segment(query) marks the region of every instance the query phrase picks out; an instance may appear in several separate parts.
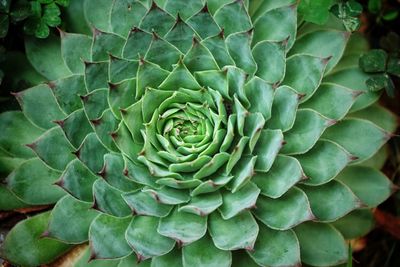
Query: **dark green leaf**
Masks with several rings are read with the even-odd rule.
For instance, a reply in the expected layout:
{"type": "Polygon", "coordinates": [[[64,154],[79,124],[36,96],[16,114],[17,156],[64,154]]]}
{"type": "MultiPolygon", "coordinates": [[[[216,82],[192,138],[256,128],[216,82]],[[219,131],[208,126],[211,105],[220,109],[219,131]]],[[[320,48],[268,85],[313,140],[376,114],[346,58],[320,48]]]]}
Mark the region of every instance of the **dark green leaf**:
{"type": "Polygon", "coordinates": [[[329,10],[331,6],[333,1],[331,0],[302,0],[299,5],[298,10],[298,11],[303,17],[306,21],[322,25],[323,24],[328,20],[329,14],[329,10]]]}
{"type": "Polygon", "coordinates": [[[10,13],[10,16],[13,22],[18,22],[23,20],[27,18],[27,17],[31,15],[31,7],[29,2],[25,0],[20,0],[15,2],[12,7],[13,7],[10,13]]]}
{"type": "Polygon", "coordinates": [[[359,61],[359,65],[364,72],[370,73],[381,72],[385,71],[386,68],[387,54],[384,50],[380,49],[372,49],[361,57],[359,61]]]}

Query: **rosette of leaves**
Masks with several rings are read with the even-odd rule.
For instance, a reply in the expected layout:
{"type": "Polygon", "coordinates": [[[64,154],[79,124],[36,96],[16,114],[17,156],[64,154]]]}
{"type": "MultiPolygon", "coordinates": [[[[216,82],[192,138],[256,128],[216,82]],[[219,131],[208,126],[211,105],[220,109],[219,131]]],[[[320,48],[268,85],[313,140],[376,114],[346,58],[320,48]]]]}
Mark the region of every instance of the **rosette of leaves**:
{"type": "Polygon", "coordinates": [[[27,40],[26,47],[29,60],[49,81],[16,94],[22,110],[3,113],[0,118],[1,132],[0,136],[2,172],[9,173],[0,189],[1,209],[8,210],[40,205],[55,205],[53,209],[19,222],[7,236],[1,254],[12,263],[30,266],[51,262],[77,244],[90,243],[85,253],[76,258],[72,266],[242,266],[328,266],[340,264],[349,258],[346,240],[365,235],[373,226],[371,209],[385,200],[392,192],[393,184],[379,170],[386,157],[385,144],[396,127],[395,117],[376,103],[380,93],[369,91],[364,82],[369,76],[358,68],[358,56],[369,48],[358,35],[351,39],[339,20],[331,19],[324,27],[298,21],[296,1],[131,1],[86,0],[80,9],[75,6],[77,18],[83,14],[87,23],[93,27],[93,36],[61,32],[61,39],[27,40]]]}

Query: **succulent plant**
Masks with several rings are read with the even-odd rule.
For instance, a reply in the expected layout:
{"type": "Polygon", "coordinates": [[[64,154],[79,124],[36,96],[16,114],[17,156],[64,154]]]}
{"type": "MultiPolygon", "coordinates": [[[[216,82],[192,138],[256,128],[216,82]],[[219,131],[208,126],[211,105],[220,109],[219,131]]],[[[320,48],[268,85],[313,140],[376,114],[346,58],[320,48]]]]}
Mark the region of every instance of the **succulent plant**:
{"type": "Polygon", "coordinates": [[[340,20],[332,16],[324,26],[306,23],[297,14],[296,1],[184,0],[132,1],[86,0],[80,4],[70,3],[80,24],[88,23],[93,29],[93,37],[80,33],[60,32],[61,40],[54,37],[45,40],[27,39],[26,49],[29,60],[49,81],[15,94],[23,110],[1,113],[0,153],[1,173],[8,174],[0,188],[0,210],[10,210],[41,205],[56,205],[50,210],[21,221],[7,235],[2,248],[2,256],[14,264],[33,266],[51,262],[78,244],[89,242],[89,249],[71,266],[244,266],[329,266],[341,264],[350,257],[346,240],[365,235],[373,226],[371,209],[390,196],[394,186],[379,170],[388,154],[384,145],[396,128],[395,116],[376,103],[381,93],[368,90],[365,81],[370,77],[358,68],[358,56],[369,49],[362,37],[346,32],[340,20]]]}

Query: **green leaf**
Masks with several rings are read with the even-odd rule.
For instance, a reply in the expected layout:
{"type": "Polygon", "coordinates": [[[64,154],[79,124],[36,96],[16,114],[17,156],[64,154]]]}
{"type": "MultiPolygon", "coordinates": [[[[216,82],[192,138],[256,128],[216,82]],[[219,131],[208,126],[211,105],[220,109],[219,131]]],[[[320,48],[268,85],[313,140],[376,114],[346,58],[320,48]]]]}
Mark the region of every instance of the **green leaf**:
{"type": "Polygon", "coordinates": [[[282,148],[281,152],[285,154],[301,154],[305,153],[311,149],[319,139],[325,129],[335,122],[329,120],[318,113],[310,109],[302,109],[297,112],[296,119],[292,128],[285,134],[284,138],[287,143],[282,148]]]}
{"type": "Polygon", "coordinates": [[[162,235],[174,239],[179,243],[184,244],[188,244],[193,242],[199,239],[205,235],[207,228],[207,217],[203,217],[185,212],[180,212],[176,208],[169,216],[160,219],[160,222],[158,228],[158,232],[162,235]]]}
{"type": "Polygon", "coordinates": [[[64,170],[67,165],[70,161],[74,159],[73,153],[73,148],[67,140],[62,130],[58,127],[54,127],[46,132],[33,142],[29,146],[38,156],[41,159],[50,167],[60,171],[64,170]]]}
{"type": "Polygon", "coordinates": [[[126,238],[130,246],[133,248],[137,255],[138,259],[143,260],[157,256],[160,256],[166,254],[172,250],[175,244],[174,240],[164,236],[160,235],[157,231],[157,227],[159,222],[159,218],[144,216],[136,216],[132,221],[129,226],[126,232],[126,238]]]}
{"type": "Polygon", "coordinates": [[[139,191],[140,192],[132,192],[124,194],[123,197],[130,207],[135,214],[159,217],[164,217],[169,214],[173,207],[172,205],[168,205],[161,203],[155,198],[148,193],[139,191]]]}
{"type": "Polygon", "coordinates": [[[260,193],[260,190],[254,183],[250,182],[238,191],[234,193],[227,191],[222,193],[223,199],[223,203],[219,210],[221,214],[222,218],[226,220],[232,218],[243,211],[254,207],[257,199],[260,193]]]}
{"type": "Polygon", "coordinates": [[[70,70],[72,72],[76,74],[83,74],[85,67],[83,61],[90,61],[92,60],[90,52],[92,42],[90,37],[82,34],[75,34],[71,33],[61,32],[61,53],[66,65],[70,70]]]}
{"type": "Polygon", "coordinates": [[[83,2],[84,17],[90,26],[103,31],[108,31],[110,27],[110,19],[109,21],[110,16],[109,16],[113,3],[108,0],[89,0],[83,2]]]}
{"type": "Polygon", "coordinates": [[[224,220],[219,213],[212,213],[209,218],[209,232],[211,236],[216,247],[222,250],[232,250],[243,249],[252,250],[259,231],[257,223],[253,217],[250,211],[245,211],[227,220],[224,220]],[[233,232],[232,229],[236,229],[233,232]]]}
{"type": "MultiPolygon", "coordinates": [[[[396,131],[398,124],[396,115],[384,107],[379,104],[375,104],[356,112],[354,112],[348,115],[348,117],[357,118],[368,120],[374,123],[386,131],[390,133],[394,133],[396,131]]],[[[380,169],[382,168],[378,168],[376,169],[380,169]]]]}
{"type": "Polygon", "coordinates": [[[333,266],[347,261],[348,257],[348,249],[344,239],[341,235],[335,228],[328,224],[322,223],[308,222],[297,226],[294,230],[299,240],[301,257],[302,261],[307,264],[315,266],[333,266]]]}
{"type": "Polygon", "coordinates": [[[26,1],[22,0],[24,1],[18,0],[20,1],[13,1],[10,12],[9,13],[11,18],[14,23],[17,22],[24,20],[31,15],[31,7],[30,2],[26,1]]]}
{"type": "Polygon", "coordinates": [[[253,250],[248,252],[251,258],[261,266],[295,266],[300,264],[300,249],[297,238],[295,234],[292,230],[282,231],[276,231],[262,225],[260,225],[259,233],[253,250]]]}
{"type": "Polygon", "coordinates": [[[70,1],[71,0],[55,0],[55,4],[56,2],[59,6],[60,5],[64,7],[67,7],[69,5],[70,1]]]}
{"type": "Polygon", "coordinates": [[[45,77],[50,80],[55,80],[64,77],[69,76],[71,73],[65,64],[61,56],[60,39],[52,35],[50,37],[44,40],[39,39],[32,37],[25,37],[25,44],[26,54],[28,59],[33,66],[39,73],[45,77]]]}
{"type": "Polygon", "coordinates": [[[302,186],[301,188],[306,194],[310,202],[311,208],[315,216],[321,221],[333,221],[337,219],[342,217],[351,211],[360,206],[360,201],[346,185],[334,180],[330,182],[323,185],[317,186],[302,186]]]}
{"type": "Polygon", "coordinates": [[[247,73],[253,75],[257,70],[257,65],[255,60],[254,60],[250,46],[252,38],[252,31],[250,32],[242,32],[236,33],[229,35],[226,39],[226,44],[230,55],[233,59],[235,61],[235,65],[239,68],[243,70],[247,73]]]}
{"type": "Polygon", "coordinates": [[[182,206],[178,209],[178,211],[182,211],[199,215],[200,216],[205,216],[211,213],[215,210],[220,206],[221,206],[223,202],[222,199],[221,194],[217,192],[214,193],[206,194],[196,197],[192,197],[190,201],[186,204],[182,206]]]}
{"type": "Polygon", "coordinates": [[[259,77],[272,84],[280,82],[284,78],[286,65],[285,44],[284,42],[261,41],[256,44],[253,48],[252,53],[257,64],[257,70],[256,75],[259,77]]]}
{"type": "Polygon", "coordinates": [[[183,247],[182,252],[183,266],[186,267],[194,266],[199,267],[207,267],[212,265],[222,267],[227,267],[231,266],[232,260],[231,252],[221,250],[215,247],[211,238],[206,235],[201,239],[193,243],[183,247]]]}
{"type": "Polygon", "coordinates": [[[25,144],[33,143],[32,142],[44,132],[35,126],[24,116],[22,112],[18,111],[9,111],[0,114],[0,128],[2,129],[0,132],[0,148],[10,155],[17,157],[26,158],[33,157],[33,152],[27,147],[23,145],[25,144]]]}
{"type": "Polygon", "coordinates": [[[19,102],[23,112],[26,117],[36,125],[44,129],[48,129],[54,126],[53,120],[60,120],[64,118],[65,114],[60,108],[54,96],[51,91],[50,87],[44,84],[41,84],[23,91],[16,94],[16,97],[19,102]]]}
{"type": "Polygon", "coordinates": [[[369,167],[357,166],[352,166],[343,170],[335,179],[342,182],[350,188],[354,193],[362,202],[370,207],[375,207],[385,201],[392,193],[394,188],[392,183],[384,174],[379,171],[369,167]],[[374,190],[370,190],[370,188],[374,188],[374,190]]]}
{"type": "Polygon", "coordinates": [[[259,197],[256,204],[257,209],[254,210],[254,213],[257,218],[270,228],[278,230],[287,230],[305,221],[311,220],[315,218],[310,209],[310,204],[306,195],[303,191],[297,188],[292,188],[279,198],[275,199],[262,196],[259,197]]]}
{"type": "Polygon", "coordinates": [[[175,19],[170,15],[162,9],[156,5],[153,5],[150,9],[148,13],[144,16],[139,26],[139,28],[140,28],[147,31],[147,32],[151,32],[153,31],[159,35],[164,36],[174,24],[175,23],[175,19]]]}
{"type": "MultiPolygon", "coordinates": [[[[175,24],[166,35],[165,38],[166,40],[179,49],[182,53],[186,53],[190,48],[192,45],[192,41],[193,37],[197,37],[197,36],[193,29],[188,25],[179,17],[179,20],[178,17],[175,23],[175,24]]],[[[179,16],[183,15],[179,12],[179,16]]],[[[168,2],[171,3],[171,1],[168,2]]],[[[173,1],[176,2],[178,1],[173,1]]]]}
{"type": "Polygon", "coordinates": [[[67,195],[58,201],[51,213],[50,220],[46,231],[46,235],[71,244],[77,244],[82,243],[88,240],[89,227],[91,223],[98,214],[96,210],[92,209],[92,203],[80,201],[69,195],[67,195]]]}
{"type": "Polygon", "coordinates": [[[386,70],[386,64],[388,55],[387,54],[384,50],[380,49],[372,49],[365,54],[361,56],[360,61],[359,59],[359,64],[362,70],[368,73],[382,72],[386,70]]]}
{"type": "Polygon", "coordinates": [[[174,248],[171,252],[162,256],[152,258],[151,265],[151,267],[182,267],[183,265],[182,260],[181,249],[174,248]]]}
{"type": "Polygon", "coordinates": [[[124,1],[116,1],[113,3],[110,18],[110,27],[113,32],[125,37],[129,34],[130,30],[139,25],[141,20],[147,11],[147,10],[143,3],[140,1],[122,0],[124,1]]]}
{"type": "Polygon", "coordinates": [[[377,13],[381,10],[381,6],[382,4],[380,0],[369,0],[368,3],[368,10],[372,13],[376,14],[377,13]]]}
{"type": "Polygon", "coordinates": [[[371,210],[369,208],[365,209],[361,209],[355,210],[351,212],[345,216],[332,223],[335,228],[339,230],[346,239],[352,239],[359,238],[366,235],[370,231],[375,227],[375,221],[371,210]]]}
{"type": "Polygon", "coordinates": [[[322,137],[322,138],[330,140],[340,145],[354,156],[359,157],[355,162],[361,162],[373,156],[379,149],[390,137],[386,132],[369,121],[358,119],[351,118],[341,121],[333,126],[329,127],[322,137]]]}
{"type": "Polygon", "coordinates": [[[351,107],[358,97],[362,92],[360,91],[351,90],[345,87],[331,83],[322,83],[319,87],[315,94],[309,100],[302,104],[301,103],[301,108],[309,108],[314,110],[318,112],[322,115],[328,118],[335,120],[339,120],[346,116],[351,107]],[[332,99],[339,99],[342,101],[332,101],[332,99]]]}
{"type": "Polygon", "coordinates": [[[327,65],[329,62],[329,58],[322,58],[309,55],[302,54],[298,54],[291,57],[287,59],[286,71],[284,80],[283,80],[282,84],[292,87],[297,93],[304,95],[302,98],[302,102],[304,102],[312,96],[319,86],[320,84],[327,65]]]}
{"type": "Polygon", "coordinates": [[[282,147],[283,143],[283,135],[281,130],[272,130],[266,129],[268,130],[262,130],[258,141],[253,152],[253,154],[257,156],[257,160],[255,166],[255,171],[265,172],[269,171],[278,153],[282,147]]]}
{"type": "Polygon", "coordinates": [[[131,211],[121,195],[123,192],[111,186],[103,179],[99,179],[94,182],[93,187],[93,195],[95,208],[105,213],[118,217],[122,217],[130,215],[131,211]]]}
{"type": "Polygon", "coordinates": [[[373,92],[379,91],[385,89],[389,90],[387,91],[389,92],[393,92],[394,89],[393,83],[390,78],[386,73],[382,73],[384,74],[373,74],[366,82],[366,84],[369,90],[373,92]]]}
{"type": "Polygon", "coordinates": [[[281,86],[276,89],[272,106],[271,119],[267,121],[266,125],[268,129],[279,129],[283,131],[283,132],[287,131],[292,128],[296,117],[297,108],[301,98],[301,95],[297,94],[295,90],[287,86],[281,86]]]}
{"type": "Polygon", "coordinates": [[[125,233],[132,219],[130,216],[124,218],[120,218],[109,215],[103,214],[99,214],[90,225],[89,234],[89,240],[91,244],[91,254],[94,259],[111,259],[120,258],[129,255],[132,251],[127,242],[125,238],[125,233]]]}
{"type": "Polygon", "coordinates": [[[302,182],[305,184],[310,185],[320,185],[325,183],[329,181],[335,177],[352,159],[351,155],[341,147],[334,143],[329,141],[323,140],[319,140],[316,144],[311,150],[304,154],[296,156],[300,163],[308,179],[302,182]]]}
{"type": "Polygon", "coordinates": [[[295,43],[293,47],[290,51],[289,55],[302,54],[309,54],[318,57],[325,58],[332,57],[329,61],[325,71],[328,72],[336,65],[341,58],[343,54],[348,40],[350,36],[350,34],[346,32],[330,30],[319,30],[321,31],[316,31],[302,35],[295,43]]]}
{"type": "Polygon", "coordinates": [[[46,212],[20,222],[9,232],[4,241],[1,253],[4,258],[15,264],[26,266],[38,266],[42,264],[46,264],[52,262],[67,251],[71,246],[55,240],[40,237],[45,230],[47,226],[50,215],[50,212],[46,212]]]}
{"type": "Polygon", "coordinates": [[[51,86],[52,91],[60,107],[65,113],[69,114],[81,108],[82,108],[82,102],[79,95],[84,95],[88,92],[85,90],[84,77],[81,75],[73,75],[66,78],[60,79],[49,83],[49,86],[51,86]]]}
{"type": "Polygon", "coordinates": [[[257,172],[252,180],[261,190],[261,194],[273,198],[278,198],[286,192],[295,184],[304,178],[305,176],[299,161],[292,157],[281,155],[279,155],[275,160],[271,168],[268,172],[257,172]]]}
{"type": "Polygon", "coordinates": [[[60,14],[61,14],[60,8],[54,3],[52,3],[44,6],[43,10],[43,14],[42,18],[43,22],[52,27],[54,27],[58,26],[61,22],[60,14]]]}
{"type": "Polygon", "coordinates": [[[91,47],[92,60],[96,62],[109,60],[109,55],[117,56],[121,56],[122,50],[125,43],[125,39],[115,34],[104,32],[98,30],[94,30],[92,46],[91,47]]]}
{"type": "Polygon", "coordinates": [[[321,25],[325,24],[327,22],[329,15],[329,10],[332,4],[333,4],[333,0],[302,0],[299,5],[298,10],[299,14],[301,14],[306,21],[314,23],[321,25]]]}
{"type": "MultiPolygon", "coordinates": [[[[267,11],[260,16],[255,18],[254,25],[254,32],[253,45],[265,40],[275,42],[279,42],[287,40],[287,43],[285,48],[287,52],[292,46],[294,42],[296,37],[297,25],[297,9],[293,2],[295,1],[283,1],[282,6],[279,6],[267,11]]],[[[275,3],[271,5],[276,5],[275,3]]]]}
{"type": "Polygon", "coordinates": [[[350,110],[350,112],[360,110],[368,106],[377,101],[380,95],[378,92],[373,92],[368,89],[366,82],[371,76],[361,70],[357,65],[353,65],[353,66],[336,71],[329,75],[325,77],[323,82],[328,82],[343,86],[350,89],[359,91],[363,91],[364,93],[358,97],[356,101],[350,110]]]}
{"type": "Polygon", "coordinates": [[[9,19],[8,15],[4,14],[0,14],[0,38],[2,38],[6,37],[8,32],[9,26],[9,19]]]}
{"type": "Polygon", "coordinates": [[[389,74],[396,75],[398,77],[400,77],[400,58],[396,57],[390,56],[387,63],[387,71],[389,74]]]}
{"type": "Polygon", "coordinates": [[[244,1],[235,1],[224,5],[219,9],[215,12],[214,17],[215,20],[221,28],[223,28],[225,33],[227,36],[233,33],[240,32],[244,32],[251,29],[252,25],[251,20],[244,5],[244,1]]]}
{"type": "Polygon", "coordinates": [[[48,168],[41,160],[34,158],[23,163],[12,173],[7,178],[7,187],[24,202],[31,205],[41,205],[52,204],[58,201],[65,193],[65,192],[53,184],[60,177],[60,172],[48,168]],[[36,181],[33,183],[30,181],[36,181]]]}
{"type": "Polygon", "coordinates": [[[93,183],[97,180],[97,176],[95,176],[80,160],[76,159],[69,163],[62,175],[58,183],[59,185],[72,195],[80,200],[91,202],[93,201],[92,190],[93,183]]]}

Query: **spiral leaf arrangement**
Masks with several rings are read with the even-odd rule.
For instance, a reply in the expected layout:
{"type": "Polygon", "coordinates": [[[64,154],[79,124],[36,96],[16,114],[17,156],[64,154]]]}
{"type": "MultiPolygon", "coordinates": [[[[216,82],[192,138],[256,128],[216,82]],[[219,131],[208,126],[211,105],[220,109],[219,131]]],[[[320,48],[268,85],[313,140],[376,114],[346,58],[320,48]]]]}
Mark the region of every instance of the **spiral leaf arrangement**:
{"type": "Polygon", "coordinates": [[[55,204],[53,209],[20,222],[9,233],[2,248],[2,256],[14,263],[29,267],[50,262],[77,244],[89,242],[90,247],[74,266],[212,266],[298,266],[302,263],[315,266],[332,266],[346,261],[349,256],[345,240],[364,235],[372,226],[370,209],[384,201],[391,193],[393,185],[379,170],[386,156],[385,144],[396,127],[394,116],[376,103],[380,93],[368,91],[364,82],[370,77],[358,69],[358,56],[369,48],[360,36],[351,36],[333,16],[324,27],[305,22],[298,18],[296,1],[188,0],[128,1],[87,0],[77,4],[71,4],[81,25],[87,23],[93,27],[93,37],[80,33],[60,32],[61,42],[55,36],[47,41],[27,40],[26,47],[29,60],[49,81],[15,94],[23,111],[9,111],[0,115],[0,158],[2,173],[9,173],[0,189],[1,209],[10,210],[34,206],[55,204]]]}

